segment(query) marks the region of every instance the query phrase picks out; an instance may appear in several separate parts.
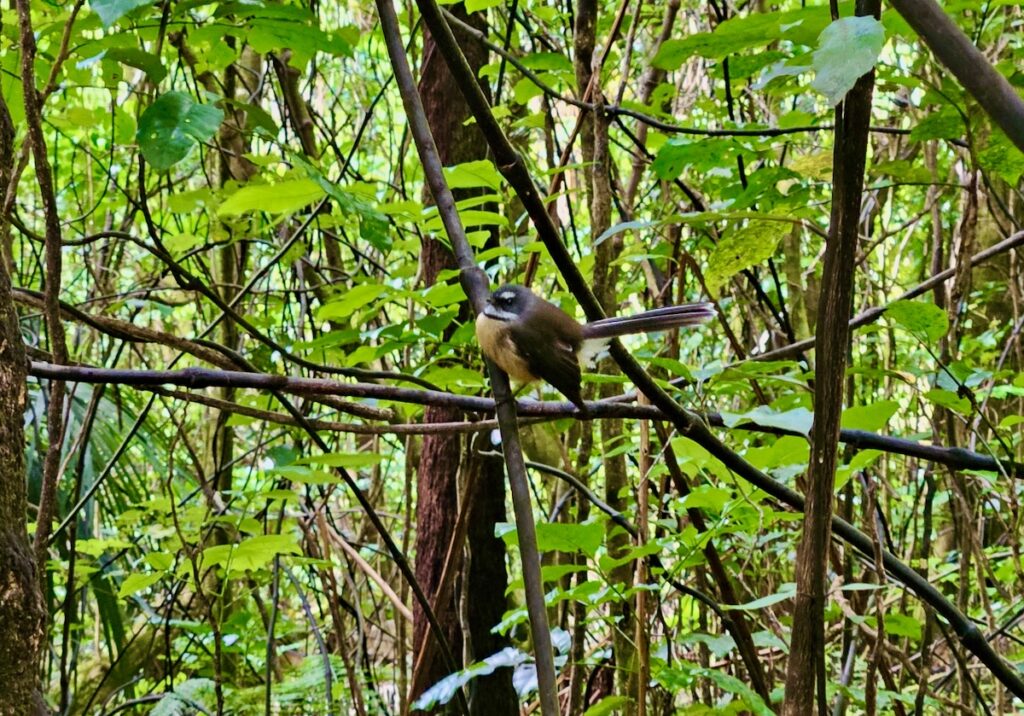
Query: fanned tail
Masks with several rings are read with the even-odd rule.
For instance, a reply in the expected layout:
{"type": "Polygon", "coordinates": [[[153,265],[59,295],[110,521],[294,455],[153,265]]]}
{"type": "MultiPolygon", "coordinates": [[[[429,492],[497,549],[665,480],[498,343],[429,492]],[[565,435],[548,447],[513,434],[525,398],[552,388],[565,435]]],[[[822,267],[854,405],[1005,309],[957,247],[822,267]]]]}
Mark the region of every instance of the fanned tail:
{"type": "Polygon", "coordinates": [[[583,328],[583,336],[585,340],[606,339],[630,334],[668,330],[672,328],[699,325],[710,319],[717,313],[712,303],[700,302],[655,309],[627,317],[613,317],[585,324],[583,328]]]}

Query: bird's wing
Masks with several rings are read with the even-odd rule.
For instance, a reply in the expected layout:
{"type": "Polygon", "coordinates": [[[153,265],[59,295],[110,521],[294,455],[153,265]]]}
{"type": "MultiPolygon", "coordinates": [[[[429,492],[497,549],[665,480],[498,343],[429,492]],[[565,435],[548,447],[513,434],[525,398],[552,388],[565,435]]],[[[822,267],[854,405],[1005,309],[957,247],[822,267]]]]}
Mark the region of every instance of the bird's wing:
{"type": "Polygon", "coordinates": [[[522,356],[526,360],[531,372],[554,387],[578,407],[583,405],[581,390],[581,370],[576,353],[578,346],[571,345],[568,341],[557,340],[552,343],[549,334],[538,330],[531,325],[522,326],[514,322],[510,327],[514,342],[522,356]],[[549,336],[546,341],[540,338],[544,335],[549,336]]]}

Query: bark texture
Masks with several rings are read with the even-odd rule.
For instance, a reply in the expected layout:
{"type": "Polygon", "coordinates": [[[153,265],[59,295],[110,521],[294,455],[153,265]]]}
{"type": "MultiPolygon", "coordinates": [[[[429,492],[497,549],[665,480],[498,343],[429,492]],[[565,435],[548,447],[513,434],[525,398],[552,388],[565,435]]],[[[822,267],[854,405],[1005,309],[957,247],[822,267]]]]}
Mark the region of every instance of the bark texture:
{"type": "MultiPolygon", "coordinates": [[[[824,614],[825,578],[829,546],[841,415],[843,407],[855,263],[874,76],[873,72],[861,77],[838,108],[834,152],[834,193],[821,285],[828,288],[820,296],[818,324],[818,363],[815,375],[814,418],[810,438],[810,454],[802,536],[797,555],[795,614],[782,713],[786,716],[806,716],[825,712],[824,614]]],[[[857,15],[878,15],[878,0],[860,0],[857,5],[857,15]]]]}
{"type": "MultiPolygon", "coordinates": [[[[27,502],[24,460],[23,412],[25,407],[27,362],[12,296],[10,272],[5,262],[0,263],[0,686],[0,716],[23,716],[28,713],[47,713],[39,690],[39,669],[46,623],[46,611],[26,526],[27,502]]],[[[0,94],[0,196],[6,195],[13,163],[14,128],[4,98],[0,94]]],[[[0,219],[0,243],[9,247],[9,222],[0,219]]]]}

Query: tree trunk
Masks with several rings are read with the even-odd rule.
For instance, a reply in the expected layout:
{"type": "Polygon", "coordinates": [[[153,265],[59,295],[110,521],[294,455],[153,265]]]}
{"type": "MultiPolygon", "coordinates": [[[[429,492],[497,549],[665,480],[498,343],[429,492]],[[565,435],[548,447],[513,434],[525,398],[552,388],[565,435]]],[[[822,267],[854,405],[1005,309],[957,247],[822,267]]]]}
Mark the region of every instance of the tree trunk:
{"type": "MultiPolygon", "coordinates": [[[[470,656],[479,660],[499,650],[506,643],[489,632],[505,610],[504,586],[506,582],[503,545],[493,537],[494,522],[504,519],[504,476],[500,465],[495,469],[488,460],[474,466],[483,472],[469,519],[469,531],[472,554],[466,582],[470,656]]],[[[462,446],[459,435],[426,435],[417,475],[416,577],[427,595],[436,593],[458,512],[457,481],[462,446]]],[[[471,114],[431,35],[426,32],[420,90],[424,108],[442,162],[447,166],[487,157],[487,144],[475,124],[465,124],[471,114]]],[[[475,714],[517,714],[519,705],[512,690],[510,669],[501,669],[472,688],[471,708],[475,714]]],[[[436,238],[426,237],[422,247],[421,272],[425,285],[433,285],[442,270],[456,267],[450,250],[436,238]]],[[[457,595],[446,604],[435,605],[436,614],[455,653],[463,640],[458,627],[457,595]]],[[[463,38],[463,51],[475,74],[487,60],[487,50],[477,41],[463,38]]],[[[425,688],[447,675],[442,661],[433,658],[416,682],[425,688]]],[[[462,420],[461,412],[448,408],[426,408],[424,422],[444,422],[462,420]]],[[[418,606],[414,610],[414,654],[422,651],[427,624],[418,606]]],[[[451,11],[466,22],[480,24],[480,14],[470,19],[460,4],[451,11]]],[[[471,314],[464,312],[459,318],[467,321],[471,314]]]]}
{"type": "MultiPolygon", "coordinates": [[[[11,281],[8,262],[10,242],[9,223],[4,216],[0,221],[0,243],[5,247],[4,260],[0,262],[0,407],[0,493],[0,685],[0,716],[21,716],[32,713],[47,713],[39,688],[40,659],[44,647],[46,612],[33,554],[26,528],[27,501],[24,465],[24,445],[23,414],[25,405],[27,362],[11,292],[11,281]]],[[[4,98],[0,94],[0,196],[6,195],[13,163],[14,127],[4,98]]]]}

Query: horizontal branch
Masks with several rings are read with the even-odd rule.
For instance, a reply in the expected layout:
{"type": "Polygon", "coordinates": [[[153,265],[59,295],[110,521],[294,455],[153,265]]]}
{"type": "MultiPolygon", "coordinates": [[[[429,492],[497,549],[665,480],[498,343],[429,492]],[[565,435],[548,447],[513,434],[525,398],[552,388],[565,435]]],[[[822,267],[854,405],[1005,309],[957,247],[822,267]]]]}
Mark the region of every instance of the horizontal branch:
{"type": "MultiPolygon", "coordinates": [[[[280,414],[248,408],[225,401],[164,390],[164,385],[195,389],[221,387],[276,391],[321,399],[326,396],[372,399],[451,408],[491,416],[495,410],[494,399],[438,391],[314,378],[301,378],[258,373],[197,368],[177,370],[147,370],[109,369],[31,361],[29,374],[37,378],[95,384],[116,384],[151,390],[170,397],[184,399],[282,424],[294,424],[294,419],[280,414]]],[[[1024,466],[1010,461],[1001,462],[989,456],[963,449],[931,445],[860,430],[842,429],[840,441],[859,449],[870,449],[917,458],[955,468],[995,472],[1024,479],[1024,466]]],[[[494,422],[417,425],[366,427],[328,421],[310,421],[318,429],[338,431],[388,433],[467,432],[492,429],[494,422]]],[[[629,419],[670,420],[657,406],[607,401],[587,401],[588,419],[629,419]]],[[[520,416],[549,420],[582,417],[573,405],[566,402],[518,400],[517,411],[520,416]]],[[[719,414],[711,413],[700,416],[709,425],[777,435],[807,436],[801,432],[747,422],[727,427],[719,414]]]]}

